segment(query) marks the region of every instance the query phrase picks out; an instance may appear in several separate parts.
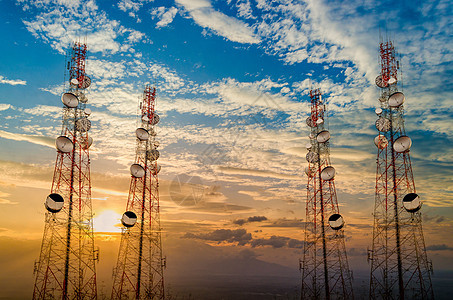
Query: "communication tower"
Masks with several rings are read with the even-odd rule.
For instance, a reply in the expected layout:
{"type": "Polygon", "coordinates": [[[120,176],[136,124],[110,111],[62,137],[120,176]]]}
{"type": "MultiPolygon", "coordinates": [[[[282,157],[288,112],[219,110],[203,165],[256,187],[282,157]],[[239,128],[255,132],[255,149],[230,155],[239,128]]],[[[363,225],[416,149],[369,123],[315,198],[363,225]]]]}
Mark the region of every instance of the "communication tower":
{"type": "Polygon", "coordinates": [[[111,299],[165,299],[163,272],[166,262],[162,254],[159,196],[158,187],[158,174],[161,168],[157,162],[160,154],[157,148],[160,144],[156,139],[155,125],[159,122],[160,118],[155,111],[156,91],[154,87],[146,86],[140,106],[141,116],[139,127],[136,131],[136,152],[135,161],[130,168],[131,178],[129,194],[126,210],[121,219],[123,227],[117,263],[114,273],[113,287],[111,299]]]}
{"type": "Polygon", "coordinates": [[[68,62],[69,76],[69,86],[61,97],[63,104],[63,113],[61,134],[56,140],[57,155],[51,191],[45,202],[45,225],[39,261],[35,263],[35,279],[33,295],[33,299],[97,299],[95,263],[98,257],[98,253],[94,248],[94,240],[92,215],[89,148],[94,140],[88,135],[91,125],[88,117],[92,111],[85,106],[88,100],[84,92],[92,82],[85,72],[85,65],[87,48],[85,43],[75,42],[70,52],[70,58],[68,62]]]}
{"type": "Polygon", "coordinates": [[[335,169],[331,164],[329,150],[330,133],[325,127],[325,121],[327,116],[326,107],[321,98],[320,89],[310,90],[311,106],[311,113],[306,122],[310,129],[310,141],[307,145],[308,153],[306,157],[308,165],[304,170],[308,178],[307,191],[305,233],[305,242],[303,250],[303,258],[301,264],[302,280],[301,299],[353,299],[352,280],[352,274],[349,269],[345,247],[343,226],[344,220],[339,211],[334,181],[335,169]]]}
{"type": "Polygon", "coordinates": [[[427,257],[422,228],[422,219],[420,211],[422,203],[420,198],[416,193],[409,152],[412,144],[411,139],[406,135],[404,125],[404,111],[403,104],[405,100],[404,94],[398,90],[398,75],[399,63],[396,59],[395,50],[392,41],[380,42],[380,57],[381,73],[376,79],[376,84],[380,89],[380,107],[375,110],[378,118],[375,124],[379,132],[374,141],[378,150],[377,159],[373,238],[372,248],[369,252],[369,260],[371,264],[370,287],[370,299],[434,299],[431,280],[432,266],[427,257]]]}

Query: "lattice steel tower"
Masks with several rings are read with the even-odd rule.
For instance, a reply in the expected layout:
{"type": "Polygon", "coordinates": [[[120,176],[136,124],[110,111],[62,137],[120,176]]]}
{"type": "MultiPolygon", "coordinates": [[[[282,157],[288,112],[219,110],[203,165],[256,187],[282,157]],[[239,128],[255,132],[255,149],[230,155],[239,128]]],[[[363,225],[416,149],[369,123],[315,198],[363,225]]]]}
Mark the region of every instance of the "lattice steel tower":
{"type": "Polygon", "coordinates": [[[156,134],[155,127],[160,118],[155,111],[156,91],[154,87],[147,86],[144,91],[142,100],[140,104],[141,115],[140,126],[136,131],[137,143],[135,161],[130,167],[131,179],[129,194],[126,210],[121,219],[123,227],[117,265],[114,271],[114,279],[111,299],[165,299],[163,271],[166,263],[162,255],[159,197],[158,186],[158,175],[160,168],[157,162],[159,155],[158,147],[159,143],[155,138],[156,134]]]}
{"type": "Polygon", "coordinates": [[[306,157],[309,164],[304,170],[308,178],[307,191],[305,233],[305,242],[303,250],[303,258],[301,264],[302,280],[301,299],[353,299],[352,280],[352,274],[349,269],[346,252],[343,232],[344,220],[339,211],[334,181],[335,170],[330,161],[329,148],[330,132],[325,129],[326,105],[322,102],[320,89],[310,90],[311,106],[311,113],[306,122],[311,129],[310,142],[306,147],[309,151],[306,157]]]}
{"type": "Polygon", "coordinates": [[[391,41],[380,42],[380,55],[381,73],[376,79],[377,86],[381,88],[380,99],[380,107],[376,109],[378,117],[375,125],[380,134],[375,138],[375,144],[378,148],[376,177],[373,240],[372,248],[369,252],[369,260],[371,264],[370,287],[370,299],[434,299],[431,279],[432,267],[431,263],[427,258],[422,228],[421,205],[420,197],[416,193],[409,152],[412,141],[405,133],[403,116],[404,112],[403,104],[405,100],[404,94],[398,91],[398,75],[399,63],[396,59],[394,46],[391,41]]]}
{"type": "Polygon", "coordinates": [[[88,118],[92,111],[85,106],[88,100],[83,91],[90,86],[91,80],[85,73],[86,49],[86,44],[75,42],[70,52],[70,59],[68,63],[69,75],[69,84],[61,98],[64,105],[63,112],[61,135],[56,139],[57,157],[54,172],[51,193],[47,198],[45,204],[47,211],[45,217],[45,226],[39,261],[35,263],[35,279],[33,295],[33,299],[97,299],[95,263],[98,254],[94,247],[94,238],[92,216],[89,148],[93,140],[88,134],[91,124],[88,118]]]}

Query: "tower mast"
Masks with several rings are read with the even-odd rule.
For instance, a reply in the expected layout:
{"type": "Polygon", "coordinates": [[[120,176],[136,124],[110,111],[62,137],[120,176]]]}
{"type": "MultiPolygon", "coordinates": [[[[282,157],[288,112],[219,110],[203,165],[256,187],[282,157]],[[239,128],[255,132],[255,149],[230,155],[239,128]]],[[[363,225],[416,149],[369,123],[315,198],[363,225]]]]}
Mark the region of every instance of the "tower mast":
{"type": "Polygon", "coordinates": [[[123,229],[117,263],[114,273],[114,279],[111,299],[165,299],[163,270],[166,262],[162,255],[162,251],[158,181],[158,174],[160,170],[157,160],[160,154],[157,149],[159,142],[155,140],[156,135],[155,126],[159,121],[159,116],[155,113],[156,89],[150,86],[146,86],[140,106],[141,114],[140,126],[136,131],[137,143],[135,161],[130,167],[131,179],[129,194],[126,210],[122,217],[123,229]]]}
{"type": "Polygon", "coordinates": [[[35,279],[33,295],[33,299],[97,299],[95,263],[98,254],[94,247],[93,223],[92,218],[90,168],[89,148],[93,141],[88,134],[92,123],[87,119],[91,112],[90,108],[86,108],[87,98],[83,91],[90,86],[91,81],[85,72],[86,53],[87,49],[85,43],[75,42],[71,50],[70,60],[68,64],[69,74],[69,86],[61,98],[64,105],[61,134],[56,140],[57,155],[51,191],[45,202],[46,211],[44,232],[39,260],[35,265],[35,279]]]}
{"type": "Polygon", "coordinates": [[[307,191],[305,233],[305,242],[303,250],[303,259],[301,264],[302,278],[301,299],[353,299],[352,282],[352,276],[348,264],[343,233],[344,220],[339,211],[334,181],[335,169],[331,166],[329,141],[331,133],[325,129],[326,107],[321,98],[321,93],[320,89],[310,90],[311,106],[311,112],[306,123],[311,128],[310,143],[306,146],[309,151],[306,157],[309,164],[305,171],[308,178],[307,191]]]}
{"type": "Polygon", "coordinates": [[[370,287],[370,299],[434,299],[431,280],[432,266],[427,257],[422,228],[422,220],[420,210],[422,204],[420,198],[416,193],[409,152],[413,141],[405,134],[404,121],[404,111],[403,104],[405,100],[404,94],[398,91],[398,83],[400,79],[398,75],[399,63],[396,59],[395,49],[391,41],[380,42],[380,60],[381,70],[380,74],[376,79],[376,84],[380,89],[380,107],[375,110],[378,117],[376,127],[379,133],[374,142],[378,149],[377,158],[373,237],[372,248],[369,253],[369,260],[371,264],[370,287]]]}

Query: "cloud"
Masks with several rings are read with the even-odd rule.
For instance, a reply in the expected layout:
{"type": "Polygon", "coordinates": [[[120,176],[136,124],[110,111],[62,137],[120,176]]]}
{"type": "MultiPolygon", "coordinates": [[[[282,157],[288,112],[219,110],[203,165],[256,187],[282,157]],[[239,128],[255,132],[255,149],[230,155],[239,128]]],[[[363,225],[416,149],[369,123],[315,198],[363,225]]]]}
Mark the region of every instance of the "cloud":
{"type": "Polygon", "coordinates": [[[239,225],[241,226],[245,224],[246,223],[257,222],[261,222],[269,219],[266,218],[268,217],[262,216],[251,216],[253,217],[249,217],[246,219],[238,219],[233,221],[233,224],[239,225]]]}
{"type": "Polygon", "coordinates": [[[12,80],[5,78],[6,77],[0,75],[0,84],[18,85],[26,85],[27,83],[26,81],[22,80],[12,80]]]}
{"type": "Polygon", "coordinates": [[[240,245],[244,245],[249,242],[252,238],[251,234],[244,229],[231,230],[229,229],[219,229],[210,233],[204,234],[200,234],[186,233],[182,238],[199,239],[217,242],[219,243],[224,242],[232,243],[236,242],[240,245]]]}
{"type": "Polygon", "coordinates": [[[0,103],[0,111],[9,110],[7,109],[13,108],[13,106],[9,104],[0,103]]]}
{"type": "Polygon", "coordinates": [[[299,176],[282,174],[270,171],[262,170],[247,169],[231,167],[219,166],[216,169],[221,172],[227,174],[234,174],[250,176],[277,178],[278,179],[286,179],[299,180],[302,178],[299,176]]]}
{"type": "Polygon", "coordinates": [[[278,219],[273,221],[269,224],[262,225],[262,227],[280,227],[285,228],[290,227],[299,228],[303,228],[305,224],[302,219],[291,219],[281,218],[283,219],[278,219]]]}
{"type": "Polygon", "coordinates": [[[426,250],[429,251],[441,251],[445,250],[452,251],[453,249],[453,247],[448,246],[445,244],[438,244],[434,245],[431,245],[426,247],[426,250]]]}
{"type": "Polygon", "coordinates": [[[0,137],[3,138],[18,141],[25,141],[39,145],[48,147],[55,148],[55,139],[50,137],[22,134],[8,132],[6,131],[0,130],[0,137]]]}
{"type": "Polygon", "coordinates": [[[159,18],[159,20],[156,24],[156,28],[165,27],[172,22],[178,11],[179,10],[175,7],[171,7],[167,9],[164,7],[160,7],[153,9],[151,13],[152,16],[155,17],[159,18]]]}
{"type": "Polygon", "coordinates": [[[250,243],[252,247],[269,246],[273,248],[283,248],[281,247],[295,248],[299,249],[303,248],[304,243],[305,242],[300,240],[294,239],[288,237],[280,236],[276,236],[274,235],[269,238],[265,239],[267,238],[253,239],[250,243]]]}
{"type": "Polygon", "coordinates": [[[213,9],[213,8],[209,0],[176,0],[176,2],[184,8],[189,14],[192,19],[201,27],[210,29],[217,34],[226,38],[234,42],[249,44],[259,43],[260,39],[247,24],[238,19],[226,15],[213,9]]]}

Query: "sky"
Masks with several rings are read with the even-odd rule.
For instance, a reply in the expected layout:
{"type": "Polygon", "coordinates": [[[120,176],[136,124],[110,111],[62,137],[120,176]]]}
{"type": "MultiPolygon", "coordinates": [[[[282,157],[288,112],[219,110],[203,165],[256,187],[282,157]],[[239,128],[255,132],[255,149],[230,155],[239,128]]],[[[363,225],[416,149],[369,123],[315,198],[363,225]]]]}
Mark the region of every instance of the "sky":
{"type": "Polygon", "coordinates": [[[139,98],[147,82],[157,87],[158,136],[160,143],[160,196],[164,254],[167,258],[165,277],[169,293],[176,298],[215,299],[222,297],[237,299],[295,298],[300,287],[299,260],[301,256],[307,178],[303,172],[309,131],[305,123],[309,110],[309,91],[311,87],[320,87],[329,112],[327,122],[331,135],[331,160],[337,172],[335,179],[341,213],[345,219],[346,246],[357,295],[366,295],[369,271],[366,249],[371,248],[374,196],[376,150],[373,141],[378,132],[374,127],[379,91],[373,82],[379,73],[378,46],[380,36],[390,38],[395,44],[402,71],[402,90],[405,94],[405,128],[413,143],[410,153],[417,191],[423,201],[423,227],[428,256],[433,261],[435,294],[440,299],[447,299],[446,288],[452,285],[453,265],[453,171],[453,79],[453,15],[450,1],[403,1],[249,0],[121,0],[0,0],[0,176],[0,299],[22,299],[32,297],[34,262],[38,259],[44,224],[44,201],[50,190],[56,154],[55,139],[60,133],[62,107],[60,96],[64,89],[66,53],[74,40],[86,41],[88,49],[87,72],[93,81],[88,93],[94,143],[91,148],[92,196],[96,241],[101,253],[98,268],[99,295],[110,295],[113,268],[119,245],[120,219],[126,204],[130,177],[129,166],[133,163],[139,98]]]}

